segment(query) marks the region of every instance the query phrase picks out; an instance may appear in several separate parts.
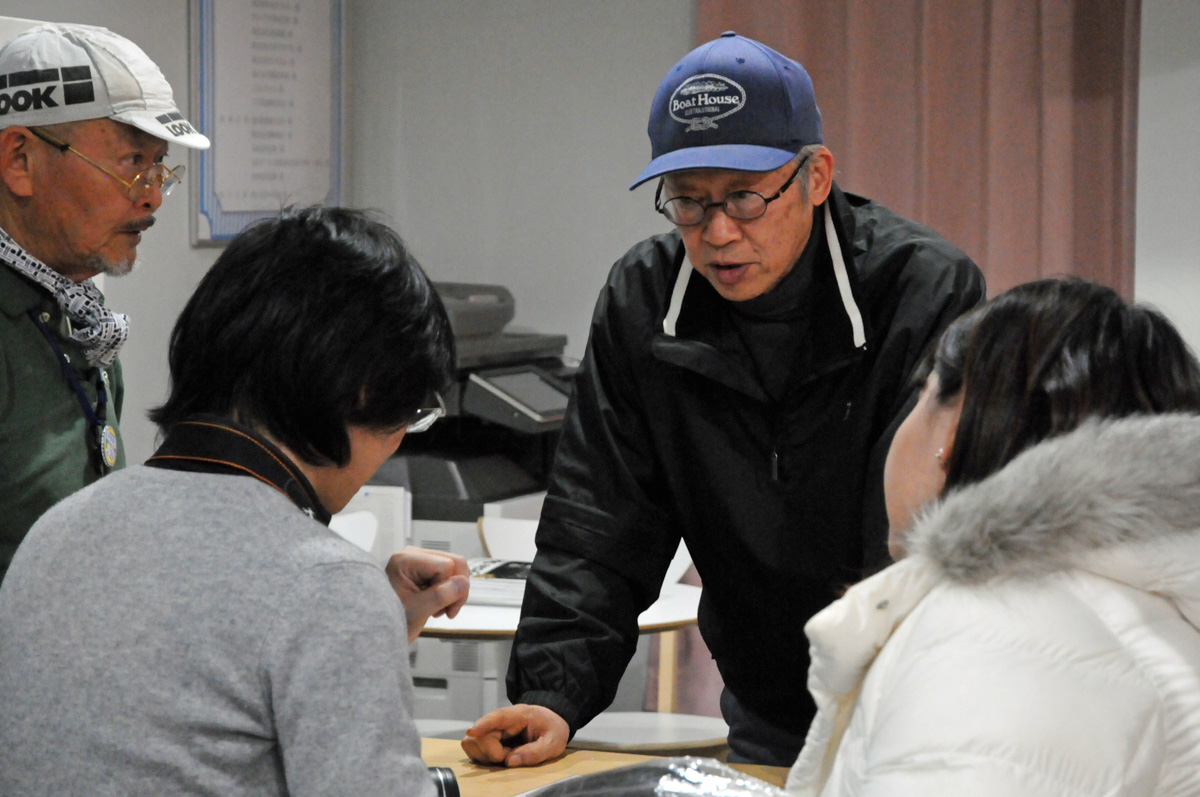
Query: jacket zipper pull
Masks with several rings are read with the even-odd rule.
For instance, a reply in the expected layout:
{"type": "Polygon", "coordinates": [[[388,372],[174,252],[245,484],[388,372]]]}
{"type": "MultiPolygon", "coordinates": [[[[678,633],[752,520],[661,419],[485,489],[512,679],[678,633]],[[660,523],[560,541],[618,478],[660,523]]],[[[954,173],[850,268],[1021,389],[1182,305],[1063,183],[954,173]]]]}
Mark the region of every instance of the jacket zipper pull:
{"type": "Polygon", "coordinates": [[[779,482],[779,457],[777,451],[773,450],[771,454],[771,475],[772,481],[779,482]]]}

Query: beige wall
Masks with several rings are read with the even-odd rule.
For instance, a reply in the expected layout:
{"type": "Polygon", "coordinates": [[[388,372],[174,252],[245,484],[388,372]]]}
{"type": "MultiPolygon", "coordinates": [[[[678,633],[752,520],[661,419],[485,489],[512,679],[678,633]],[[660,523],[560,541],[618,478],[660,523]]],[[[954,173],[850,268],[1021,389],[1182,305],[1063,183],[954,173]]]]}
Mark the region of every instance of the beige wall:
{"type": "Polygon", "coordinates": [[[1200,2],[1180,0],[1143,0],[1141,64],[1139,104],[1135,288],[1136,298],[1156,304],[1177,325],[1194,350],[1200,350],[1200,146],[1200,2]]]}
{"type": "Polygon", "coordinates": [[[385,211],[435,280],[500,282],[511,289],[516,299],[516,324],[569,336],[568,353],[581,356],[594,301],[612,263],[638,240],[668,227],[652,209],[653,185],[631,193],[627,187],[650,159],[646,127],[652,93],[667,70],[693,46],[693,0],[529,0],[449,2],[357,2],[347,28],[350,34],[353,203],[385,211]]]}

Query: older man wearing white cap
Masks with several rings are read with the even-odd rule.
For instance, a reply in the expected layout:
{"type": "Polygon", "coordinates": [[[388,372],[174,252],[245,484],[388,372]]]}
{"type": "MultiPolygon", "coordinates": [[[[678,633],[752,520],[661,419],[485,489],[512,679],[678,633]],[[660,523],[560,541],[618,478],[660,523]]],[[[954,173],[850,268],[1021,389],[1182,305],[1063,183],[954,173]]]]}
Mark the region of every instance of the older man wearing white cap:
{"type": "Polygon", "coordinates": [[[125,463],[118,423],[124,393],[118,353],[128,334],[127,316],[109,311],[90,278],[102,273],[122,276],[133,268],[142,233],[155,223],[154,212],[183,176],[184,167],[165,165],[171,144],[204,150],[210,142],[184,118],[161,71],[136,44],[103,28],[49,23],[25,31],[0,49],[0,507],[0,579],[29,527],[50,505],[125,463]]]}
{"type": "Polygon", "coordinates": [[[531,765],[560,753],[569,736],[607,706],[636,644],[637,615],[654,600],[681,536],[704,582],[698,624],[725,682],[720,708],[730,727],[731,759],[789,766],[795,758],[815,709],[803,681],[809,664],[803,624],[864,572],[888,561],[881,470],[892,434],[917,396],[909,377],[924,349],[954,317],[984,299],[983,277],[967,256],[934,232],[837,187],[811,80],[802,65],[761,44],[730,32],[688,54],[663,78],[650,109],[651,162],[633,183],[658,182],[655,207],[675,228],[637,245],[615,264],[599,298],[553,469],[508,674],[508,695],[514,704],[486,716],[470,730],[463,746],[476,761],[531,765]]]}

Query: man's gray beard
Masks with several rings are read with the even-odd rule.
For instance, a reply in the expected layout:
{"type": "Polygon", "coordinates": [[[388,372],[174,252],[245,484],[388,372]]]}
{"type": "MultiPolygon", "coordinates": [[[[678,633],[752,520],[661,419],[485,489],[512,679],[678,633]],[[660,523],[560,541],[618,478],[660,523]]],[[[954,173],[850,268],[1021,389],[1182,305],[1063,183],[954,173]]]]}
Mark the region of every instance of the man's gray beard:
{"type": "Polygon", "coordinates": [[[87,263],[88,268],[103,274],[119,277],[130,273],[142,264],[136,253],[133,257],[117,260],[110,260],[98,255],[89,256],[87,263]]]}

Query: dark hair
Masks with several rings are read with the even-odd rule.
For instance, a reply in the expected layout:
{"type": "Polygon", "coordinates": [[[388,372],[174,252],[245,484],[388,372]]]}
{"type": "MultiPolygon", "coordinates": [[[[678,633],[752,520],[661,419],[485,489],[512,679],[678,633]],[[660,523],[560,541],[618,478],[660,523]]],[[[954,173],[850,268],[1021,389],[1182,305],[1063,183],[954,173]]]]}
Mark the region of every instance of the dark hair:
{"type": "Polygon", "coordinates": [[[1173,325],[1153,308],[1128,304],[1112,289],[1078,279],[1047,279],[1019,285],[955,321],[945,332],[923,370],[938,373],[938,400],[946,405],[962,394],[963,405],[947,470],[945,491],[981,480],[1041,440],[1070,431],[1089,418],[1172,412],[1200,412],[1200,365],[1173,325]]]}
{"type": "Polygon", "coordinates": [[[395,232],[359,211],[340,208],[286,209],[280,217],[256,222],[232,240],[197,287],[180,316],[171,335],[169,358],[171,389],[167,402],[148,413],[164,432],[193,413],[216,413],[262,430],[308,463],[345,465],[349,460],[348,424],[390,431],[408,422],[432,394],[452,378],[455,354],[447,313],[430,282],[395,232]]]}

